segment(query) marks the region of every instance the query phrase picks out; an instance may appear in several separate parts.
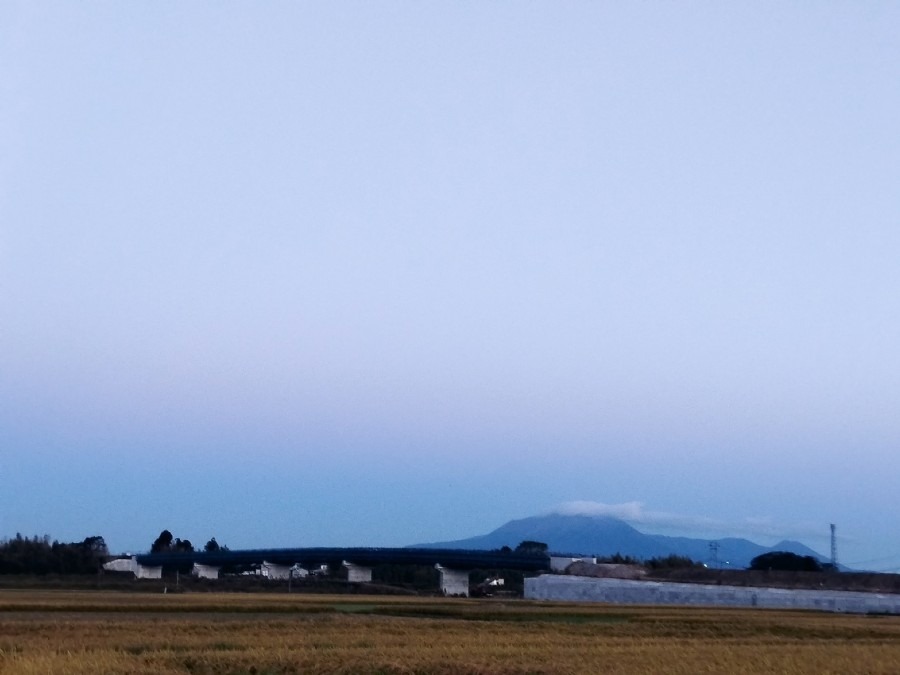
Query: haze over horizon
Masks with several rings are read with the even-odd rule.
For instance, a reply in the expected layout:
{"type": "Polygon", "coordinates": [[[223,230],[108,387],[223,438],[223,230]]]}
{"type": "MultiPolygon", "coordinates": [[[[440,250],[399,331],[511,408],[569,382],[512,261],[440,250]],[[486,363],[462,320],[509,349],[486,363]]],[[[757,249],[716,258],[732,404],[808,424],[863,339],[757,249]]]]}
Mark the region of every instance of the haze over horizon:
{"type": "Polygon", "coordinates": [[[827,554],[829,522],[838,524],[840,563],[900,570],[896,485],[900,469],[900,190],[900,5],[893,3],[347,3],[116,3],[13,0],[0,5],[0,537],[44,533],[64,541],[102,534],[113,550],[145,550],[163,528],[201,545],[211,536],[230,547],[402,544],[476,536],[514,519],[562,508],[624,512],[626,522],[693,536],[790,537],[827,554]]]}

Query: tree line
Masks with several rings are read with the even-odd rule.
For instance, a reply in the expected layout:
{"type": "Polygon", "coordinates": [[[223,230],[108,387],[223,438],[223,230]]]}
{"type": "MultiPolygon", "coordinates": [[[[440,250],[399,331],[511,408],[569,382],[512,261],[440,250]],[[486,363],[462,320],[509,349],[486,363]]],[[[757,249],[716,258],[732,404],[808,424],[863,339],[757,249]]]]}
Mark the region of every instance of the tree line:
{"type": "MultiPolygon", "coordinates": [[[[61,542],[50,539],[49,535],[27,537],[18,532],[14,537],[0,540],[0,575],[31,574],[37,575],[58,574],[96,574],[102,569],[102,565],[111,557],[103,536],[90,536],[79,542],[61,542]]],[[[193,552],[194,548],[190,540],[176,538],[167,530],[163,530],[150,547],[151,552],[193,552]]],[[[220,546],[213,536],[202,549],[208,552],[227,551],[227,546],[220,546]]]]}
{"type": "Polygon", "coordinates": [[[0,574],[78,574],[97,573],[109,556],[108,548],[102,536],[90,536],[79,542],[62,543],[55,540],[51,542],[49,536],[27,538],[17,532],[16,537],[0,541],[0,574]]]}

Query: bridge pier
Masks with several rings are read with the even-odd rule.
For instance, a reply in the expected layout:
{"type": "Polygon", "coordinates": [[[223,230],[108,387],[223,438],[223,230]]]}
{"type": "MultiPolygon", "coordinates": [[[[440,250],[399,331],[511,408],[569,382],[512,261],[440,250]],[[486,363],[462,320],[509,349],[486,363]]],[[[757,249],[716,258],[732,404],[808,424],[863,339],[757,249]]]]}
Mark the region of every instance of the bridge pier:
{"type": "Polygon", "coordinates": [[[441,590],[447,596],[460,595],[467,597],[469,596],[469,575],[468,571],[445,568],[439,564],[435,564],[435,568],[439,571],[440,575],[441,590]]]}
{"type": "Polygon", "coordinates": [[[367,583],[372,581],[372,568],[358,565],[345,561],[341,564],[347,569],[347,578],[348,582],[352,582],[367,583]]]}
{"type": "Polygon", "coordinates": [[[137,564],[135,572],[135,577],[139,579],[162,579],[162,567],[150,567],[137,564]]]}
{"type": "Polygon", "coordinates": [[[130,558],[113,560],[103,565],[104,569],[110,571],[117,571],[132,572],[137,579],[162,579],[162,566],[145,566],[140,564],[137,560],[137,555],[130,558]]]}
{"type": "Polygon", "coordinates": [[[218,579],[219,575],[220,567],[201,564],[194,562],[191,574],[199,578],[210,579],[218,579]]]}
{"type": "Polygon", "coordinates": [[[498,551],[466,551],[441,549],[375,548],[370,547],[346,548],[313,548],[267,549],[189,553],[172,551],[138,554],[128,559],[111,560],[103,567],[108,570],[133,573],[138,578],[160,578],[163,570],[172,571],[190,569],[196,563],[195,576],[220,578],[222,570],[231,567],[250,570],[269,579],[289,580],[294,565],[294,577],[304,576],[301,566],[314,574],[320,574],[342,561],[349,582],[363,583],[372,581],[373,569],[379,565],[403,565],[436,567],[441,576],[441,589],[448,595],[469,595],[467,570],[513,569],[525,572],[546,571],[550,569],[550,556],[498,551]],[[315,565],[321,565],[320,569],[314,569],[315,565]]]}
{"type": "Polygon", "coordinates": [[[264,561],[263,562],[260,567],[260,574],[265,577],[272,580],[286,580],[290,578],[291,566],[274,564],[264,561]]]}

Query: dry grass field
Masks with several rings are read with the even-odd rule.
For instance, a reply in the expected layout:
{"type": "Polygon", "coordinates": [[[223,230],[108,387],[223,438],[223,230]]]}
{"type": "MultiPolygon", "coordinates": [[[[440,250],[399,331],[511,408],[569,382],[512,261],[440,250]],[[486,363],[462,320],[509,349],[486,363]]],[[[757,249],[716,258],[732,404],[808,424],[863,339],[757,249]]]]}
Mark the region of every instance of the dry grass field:
{"type": "Polygon", "coordinates": [[[251,594],[146,594],[102,592],[0,590],[0,673],[75,673],[414,673],[419,674],[508,673],[900,673],[900,618],[837,615],[782,611],[598,606],[520,601],[251,594]]]}

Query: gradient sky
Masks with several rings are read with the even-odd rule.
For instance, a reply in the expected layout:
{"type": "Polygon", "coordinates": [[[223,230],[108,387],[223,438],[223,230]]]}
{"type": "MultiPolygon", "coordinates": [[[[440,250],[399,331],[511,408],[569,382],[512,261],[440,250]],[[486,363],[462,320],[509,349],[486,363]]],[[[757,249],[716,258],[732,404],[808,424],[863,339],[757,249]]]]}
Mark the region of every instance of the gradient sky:
{"type": "Polygon", "coordinates": [[[482,534],[510,519],[561,509],[618,513],[645,530],[704,536],[741,535],[767,544],[791,536],[828,554],[828,524],[838,524],[840,561],[878,569],[900,568],[900,189],[900,4],[893,2],[59,2],[6,0],[0,11],[0,538],[20,532],[70,540],[101,533],[114,550],[145,550],[163,527],[200,545],[212,536],[228,546],[399,545],[482,534]]]}

